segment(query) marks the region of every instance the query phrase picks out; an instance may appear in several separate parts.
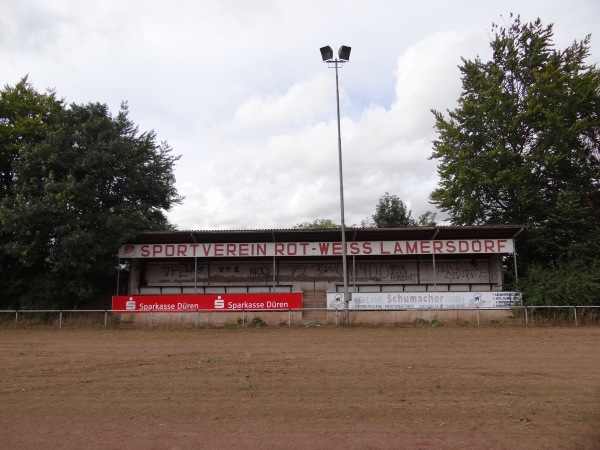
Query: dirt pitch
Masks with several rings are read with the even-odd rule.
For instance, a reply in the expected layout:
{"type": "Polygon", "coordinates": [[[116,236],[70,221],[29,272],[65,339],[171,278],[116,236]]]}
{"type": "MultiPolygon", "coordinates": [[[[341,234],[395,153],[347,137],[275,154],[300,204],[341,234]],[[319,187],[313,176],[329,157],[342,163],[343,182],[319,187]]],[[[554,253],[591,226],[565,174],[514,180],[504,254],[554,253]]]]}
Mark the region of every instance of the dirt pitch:
{"type": "Polygon", "coordinates": [[[461,449],[467,447],[486,449],[600,449],[600,328],[450,327],[420,327],[376,328],[297,328],[168,330],[162,329],[128,330],[52,329],[0,330],[0,447],[6,449],[52,448],[85,449],[285,448],[290,449],[461,449]]]}

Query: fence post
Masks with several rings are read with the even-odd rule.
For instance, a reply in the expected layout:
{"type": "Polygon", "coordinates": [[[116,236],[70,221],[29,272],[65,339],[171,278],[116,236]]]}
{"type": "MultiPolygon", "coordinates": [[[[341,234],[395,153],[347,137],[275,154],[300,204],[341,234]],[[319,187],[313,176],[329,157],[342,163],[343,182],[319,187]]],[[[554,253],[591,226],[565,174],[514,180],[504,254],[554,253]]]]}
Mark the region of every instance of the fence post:
{"type": "Polygon", "coordinates": [[[528,311],[526,306],[524,307],[525,315],[525,324],[528,325],[528,311]]]}
{"type": "Polygon", "coordinates": [[[429,314],[429,319],[430,325],[432,321],[431,314],[431,308],[428,308],[429,314]]]}
{"type": "Polygon", "coordinates": [[[18,315],[18,310],[16,310],[15,313],[15,329],[17,329],[18,315]]]}
{"type": "Polygon", "coordinates": [[[107,325],[107,317],[108,313],[107,310],[105,310],[104,315],[104,326],[106,329],[107,325]]]}
{"type": "Polygon", "coordinates": [[[480,326],[480,316],[479,307],[477,307],[477,325],[480,326]]]}
{"type": "Polygon", "coordinates": [[[59,329],[62,329],[62,315],[63,311],[61,310],[60,309],[59,318],[59,329]]]}
{"type": "Polygon", "coordinates": [[[198,316],[199,314],[197,309],[196,308],[195,317],[195,328],[198,328],[198,316]]]}
{"type": "Polygon", "coordinates": [[[288,327],[291,327],[291,309],[289,309],[288,312],[288,327]]]}
{"type": "Polygon", "coordinates": [[[574,306],[574,313],[575,325],[577,328],[578,324],[577,311],[577,306],[574,306]]]}
{"type": "Polygon", "coordinates": [[[153,312],[151,309],[150,314],[150,328],[152,328],[153,324],[153,312]]]}

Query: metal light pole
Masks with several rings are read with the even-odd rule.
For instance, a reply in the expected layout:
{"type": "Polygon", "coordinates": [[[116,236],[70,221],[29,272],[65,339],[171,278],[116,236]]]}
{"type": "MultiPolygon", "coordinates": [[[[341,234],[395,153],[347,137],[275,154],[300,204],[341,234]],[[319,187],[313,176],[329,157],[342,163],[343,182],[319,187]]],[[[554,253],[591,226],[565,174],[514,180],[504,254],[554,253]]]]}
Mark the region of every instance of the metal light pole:
{"type": "Polygon", "coordinates": [[[342,154],[341,133],[340,105],[339,96],[339,83],[338,70],[345,63],[349,61],[351,48],[346,46],[341,46],[338,52],[338,58],[333,58],[333,49],[329,46],[320,48],[320,50],[323,61],[328,63],[330,68],[335,68],[336,82],[337,121],[338,141],[339,174],[340,192],[341,229],[342,239],[342,264],[343,272],[344,294],[345,317],[346,325],[349,325],[349,298],[348,283],[347,260],[346,238],[345,225],[344,198],[343,189],[343,173],[342,154]]]}

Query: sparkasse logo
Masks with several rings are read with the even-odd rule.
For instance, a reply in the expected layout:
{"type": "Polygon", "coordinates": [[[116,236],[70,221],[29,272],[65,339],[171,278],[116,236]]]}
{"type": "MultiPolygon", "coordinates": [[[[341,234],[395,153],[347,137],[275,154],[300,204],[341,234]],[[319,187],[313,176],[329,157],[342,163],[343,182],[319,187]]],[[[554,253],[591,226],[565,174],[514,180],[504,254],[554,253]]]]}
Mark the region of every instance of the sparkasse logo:
{"type": "Polygon", "coordinates": [[[214,301],[214,308],[217,309],[223,309],[225,305],[225,303],[223,299],[221,299],[221,296],[217,296],[219,297],[215,300],[214,301]]]}

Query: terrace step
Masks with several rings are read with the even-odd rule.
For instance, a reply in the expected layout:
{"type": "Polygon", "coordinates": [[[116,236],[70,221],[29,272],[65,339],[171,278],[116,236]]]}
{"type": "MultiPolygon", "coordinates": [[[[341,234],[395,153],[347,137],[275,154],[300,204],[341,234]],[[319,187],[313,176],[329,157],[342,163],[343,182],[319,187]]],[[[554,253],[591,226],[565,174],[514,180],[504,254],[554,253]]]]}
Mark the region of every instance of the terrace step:
{"type": "Polygon", "coordinates": [[[303,308],[302,321],[307,322],[326,323],[327,319],[327,313],[326,309],[327,305],[327,295],[326,290],[305,290],[303,293],[303,308]],[[315,308],[317,309],[310,309],[315,308]]]}

